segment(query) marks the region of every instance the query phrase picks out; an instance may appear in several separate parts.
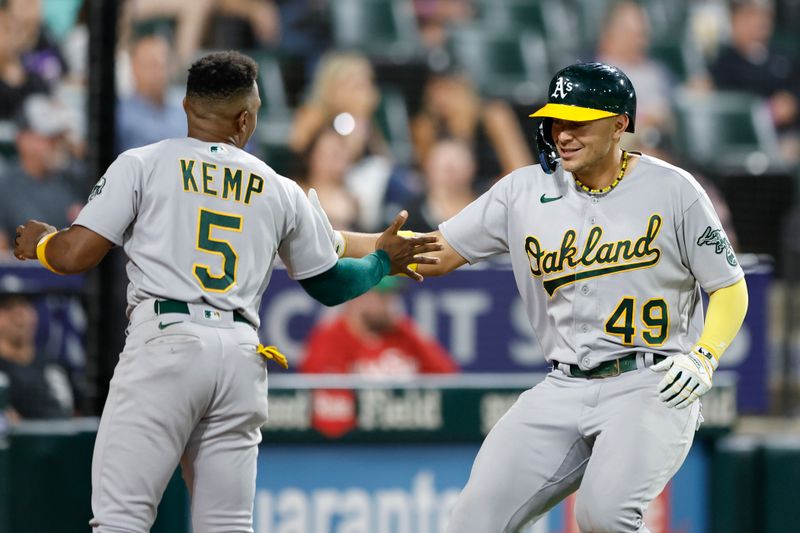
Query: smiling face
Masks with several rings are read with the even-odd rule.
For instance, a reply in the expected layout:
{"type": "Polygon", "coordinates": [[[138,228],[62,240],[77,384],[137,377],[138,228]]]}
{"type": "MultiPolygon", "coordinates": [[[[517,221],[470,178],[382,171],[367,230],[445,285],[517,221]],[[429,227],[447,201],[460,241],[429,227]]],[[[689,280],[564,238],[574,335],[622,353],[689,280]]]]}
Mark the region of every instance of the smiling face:
{"type": "Polygon", "coordinates": [[[624,114],[587,122],[576,122],[557,119],[552,120],[552,137],[561,158],[561,164],[564,169],[577,176],[591,177],[593,173],[604,170],[610,162],[616,160],[616,148],[627,124],[627,118],[624,114]]]}

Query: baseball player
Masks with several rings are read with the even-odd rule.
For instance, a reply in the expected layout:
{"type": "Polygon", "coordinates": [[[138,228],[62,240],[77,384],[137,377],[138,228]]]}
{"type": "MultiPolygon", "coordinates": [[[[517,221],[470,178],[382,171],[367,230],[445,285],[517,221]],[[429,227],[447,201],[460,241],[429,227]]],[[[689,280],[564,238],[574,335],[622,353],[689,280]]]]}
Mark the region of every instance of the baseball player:
{"type": "Polygon", "coordinates": [[[434,237],[406,238],[396,235],[407,214],[401,213],[376,242],[376,247],[362,258],[338,260],[325,226],[297,184],[277,174],[263,162],[242,150],[254,131],[260,103],[256,81],[257,66],[253,60],[234,51],[207,55],[189,69],[184,107],[188,121],[188,137],[168,140],[122,153],[95,186],[89,200],[72,227],[61,231],[33,220],[18,228],[14,254],[21,259],[36,259],[57,273],[80,273],[92,268],[114,245],[123,246],[127,256],[129,325],[125,347],[115,371],[97,435],[92,468],[92,525],[97,532],[146,532],[154,522],[156,507],[178,462],[192,498],[192,522],[194,532],[251,532],[258,446],[267,414],[267,357],[286,365],[278,350],[258,344],[259,302],[268,283],[276,254],[280,256],[289,272],[314,297],[330,306],[364,293],[388,274],[404,272],[421,279],[406,266],[413,261],[436,262],[422,253],[440,249],[434,237]]]}
{"type": "MultiPolygon", "coordinates": [[[[438,233],[444,246],[438,265],[420,265],[418,271],[426,275],[440,275],[498,254],[510,253],[515,279],[530,322],[553,369],[540,384],[525,392],[488,435],[478,454],[469,479],[455,507],[447,531],[454,533],[518,532],[577,489],[576,516],[581,531],[596,533],[647,532],[642,515],[685,459],[701,419],[699,397],[709,390],[719,359],[740,328],[748,305],[743,273],[706,193],[687,172],[653,157],[620,149],[620,139],[635,128],[636,95],[629,78],[617,68],[599,63],[574,64],[558,72],[550,83],[547,104],[530,116],[543,118],[539,128],[540,165],[523,167],[507,175],[455,217],[441,224],[438,233]],[[704,323],[700,289],[711,295],[704,323]]],[[[346,233],[337,235],[349,253],[359,254],[374,245],[374,238],[346,233]]]]}

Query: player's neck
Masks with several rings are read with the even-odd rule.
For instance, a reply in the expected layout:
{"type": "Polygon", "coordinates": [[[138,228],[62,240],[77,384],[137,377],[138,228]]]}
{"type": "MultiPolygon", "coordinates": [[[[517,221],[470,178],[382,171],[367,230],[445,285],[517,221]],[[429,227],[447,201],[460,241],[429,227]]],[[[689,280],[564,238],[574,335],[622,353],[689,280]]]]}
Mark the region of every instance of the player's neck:
{"type": "Polygon", "coordinates": [[[201,125],[189,124],[187,136],[204,142],[217,143],[223,143],[232,145],[241,148],[244,143],[240,144],[240,141],[238,132],[228,132],[218,131],[214,128],[208,127],[204,127],[201,125]]]}
{"type": "Polygon", "coordinates": [[[620,176],[620,168],[622,155],[622,151],[619,147],[615,147],[605,157],[598,161],[593,165],[573,172],[573,176],[582,184],[590,189],[601,190],[611,185],[620,176]]]}

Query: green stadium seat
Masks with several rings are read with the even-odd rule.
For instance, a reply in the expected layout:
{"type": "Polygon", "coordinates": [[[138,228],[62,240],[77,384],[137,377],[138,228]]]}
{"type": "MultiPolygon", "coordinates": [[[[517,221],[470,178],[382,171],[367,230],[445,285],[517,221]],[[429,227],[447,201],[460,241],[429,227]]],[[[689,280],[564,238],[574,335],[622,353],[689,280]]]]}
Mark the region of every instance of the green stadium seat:
{"type": "Polygon", "coordinates": [[[422,47],[412,0],[336,0],[330,3],[331,22],[335,47],[347,49],[356,49],[371,57],[389,58],[396,60],[409,60],[421,53],[422,47]]]}
{"type": "Polygon", "coordinates": [[[248,53],[258,64],[259,70],[257,82],[259,86],[259,90],[262,101],[261,113],[270,116],[283,116],[290,115],[291,111],[289,107],[287,92],[279,58],[274,54],[258,51],[248,53]]]}
{"type": "Polygon", "coordinates": [[[10,120],[0,121],[0,157],[7,160],[11,160],[15,158],[17,154],[16,149],[16,140],[17,128],[14,122],[10,120]]]}
{"type": "Polygon", "coordinates": [[[381,100],[376,113],[376,118],[379,126],[390,147],[392,154],[399,163],[410,164],[413,158],[413,149],[410,130],[408,109],[402,92],[398,88],[381,86],[380,90],[381,100]]]}
{"type": "Polygon", "coordinates": [[[510,99],[517,103],[526,104],[542,99],[545,94],[550,78],[549,60],[544,40],[540,34],[530,31],[516,33],[488,31],[479,25],[466,25],[451,28],[448,47],[457,65],[467,72],[480,91],[484,95],[510,99]]]}
{"type": "Polygon", "coordinates": [[[679,40],[663,40],[654,42],[650,47],[649,52],[650,57],[664,64],[670,71],[677,81],[685,82],[694,78],[702,78],[707,76],[707,68],[702,53],[689,37],[679,40]]]}
{"type": "MultiPolygon", "coordinates": [[[[539,0],[544,28],[542,33],[549,52],[550,66],[549,73],[550,77],[554,72],[583,58],[587,51],[591,53],[596,45],[596,38],[597,30],[587,24],[585,11],[577,0],[539,0]]],[[[593,24],[599,27],[602,19],[593,20],[593,24]]]]}
{"type": "Polygon", "coordinates": [[[670,41],[683,34],[688,26],[689,9],[687,0],[639,0],[649,20],[651,32],[651,40],[655,42],[670,41]]]}
{"type": "Polygon", "coordinates": [[[261,50],[251,50],[247,52],[258,64],[259,70],[257,82],[262,103],[261,109],[259,113],[259,124],[254,137],[258,145],[258,153],[266,163],[279,173],[286,175],[290,168],[290,161],[293,155],[288,145],[288,141],[293,121],[293,111],[289,105],[287,92],[281,67],[280,57],[274,53],[261,50]]]}
{"type": "Polygon", "coordinates": [[[762,100],[749,94],[734,92],[718,92],[700,94],[684,91],[676,94],[675,105],[677,127],[676,144],[683,156],[702,169],[719,174],[762,174],[786,169],[778,148],[777,136],[768,111],[762,100]]]}
{"type": "Polygon", "coordinates": [[[532,30],[541,33],[545,32],[545,25],[540,0],[477,0],[475,4],[477,15],[477,20],[481,21],[487,28],[497,31],[532,30]]]}

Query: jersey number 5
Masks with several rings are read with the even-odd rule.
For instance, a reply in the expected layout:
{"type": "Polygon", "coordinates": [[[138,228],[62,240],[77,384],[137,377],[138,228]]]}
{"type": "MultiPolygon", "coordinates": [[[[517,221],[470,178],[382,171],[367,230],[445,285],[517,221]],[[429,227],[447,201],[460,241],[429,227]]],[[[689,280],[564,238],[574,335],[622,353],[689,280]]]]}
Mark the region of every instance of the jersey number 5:
{"type": "Polygon", "coordinates": [[[204,252],[218,255],[222,257],[222,274],[212,274],[210,266],[197,263],[193,264],[193,274],[205,290],[213,292],[227,292],[236,282],[236,270],[239,257],[229,241],[212,238],[212,232],[215,227],[226,230],[240,232],[242,231],[242,216],[222,213],[200,208],[199,212],[198,221],[197,248],[204,252]]]}
{"type": "MultiPolygon", "coordinates": [[[[669,329],[669,317],[667,303],[662,298],[655,298],[647,301],[642,307],[642,323],[646,326],[641,337],[648,346],[655,346],[663,344],[667,338],[669,329]]],[[[636,334],[635,315],[635,309],[636,305],[635,298],[624,296],[605,324],[605,333],[620,337],[624,345],[632,345],[636,334]]]]}

